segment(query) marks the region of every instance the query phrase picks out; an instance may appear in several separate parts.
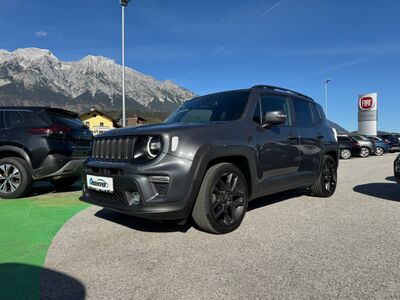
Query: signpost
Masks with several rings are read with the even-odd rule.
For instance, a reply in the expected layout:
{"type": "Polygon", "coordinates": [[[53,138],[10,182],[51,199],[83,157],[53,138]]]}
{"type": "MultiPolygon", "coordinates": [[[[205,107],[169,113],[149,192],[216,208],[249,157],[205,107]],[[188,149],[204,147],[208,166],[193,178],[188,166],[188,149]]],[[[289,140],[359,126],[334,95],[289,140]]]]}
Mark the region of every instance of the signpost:
{"type": "Polygon", "coordinates": [[[358,133],[362,135],[373,136],[377,136],[378,108],[377,110],[378,104],[378,100],[377,93],[370,93],[368,94],[360,95],[358,99],[358,133]]]}

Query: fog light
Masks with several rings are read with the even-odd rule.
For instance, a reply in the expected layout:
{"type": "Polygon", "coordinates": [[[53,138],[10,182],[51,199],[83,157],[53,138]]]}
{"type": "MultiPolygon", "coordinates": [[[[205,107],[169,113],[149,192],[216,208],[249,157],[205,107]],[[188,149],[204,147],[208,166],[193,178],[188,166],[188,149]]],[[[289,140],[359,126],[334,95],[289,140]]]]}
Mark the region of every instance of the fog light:
{"type": "Polygon", "coordinates": [[[138,192],[134,192],[133,194],[132,192],[132,203],[135,205],[139,205],[140,203],[140,194],[138,192]]]}

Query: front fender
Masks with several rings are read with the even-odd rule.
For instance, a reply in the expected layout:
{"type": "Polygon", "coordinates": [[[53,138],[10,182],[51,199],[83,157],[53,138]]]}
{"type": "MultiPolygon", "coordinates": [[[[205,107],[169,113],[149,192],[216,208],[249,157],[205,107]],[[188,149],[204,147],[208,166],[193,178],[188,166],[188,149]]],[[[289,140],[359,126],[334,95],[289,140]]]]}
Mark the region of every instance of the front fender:
{"type": "MultiPolygon", "coordinates": [[[[194,175],[194,180],[201,183],[209,166],[212,162],[217,160],[220,162],[224,161],[225,158],[227,162],[230,162],[232,158],[242,158],[246,159],[249,168],[248,173],[251,184],[250,185],[250,196],[257,193],[258,189],[258,182],[256,170],[257,170],[256,161],[257,154],[256,150],[248,145],[221,145],[206,145],[201,147],[196,154],[193,161],[193,165],[197,166],[194,175]]],[[[245,175],[247,173],[243,172],[245,175]]]]}

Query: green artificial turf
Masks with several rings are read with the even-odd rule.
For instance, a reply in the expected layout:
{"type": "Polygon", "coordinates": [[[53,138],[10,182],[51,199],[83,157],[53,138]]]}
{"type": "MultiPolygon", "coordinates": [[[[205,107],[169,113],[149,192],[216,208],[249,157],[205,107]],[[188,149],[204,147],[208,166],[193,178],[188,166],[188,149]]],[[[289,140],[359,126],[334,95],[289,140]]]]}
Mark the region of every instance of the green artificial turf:
{"type": "Polygon", "coordinates": [[[65,222],[78,212],[89,206],[77,200],[82,192],[71,192],[67,193],[52,193],[23,199],[13,200],[0,200],[0,299],[38,299],[40,290],[40,275],[47,251],[55,235],[65,222]]]}

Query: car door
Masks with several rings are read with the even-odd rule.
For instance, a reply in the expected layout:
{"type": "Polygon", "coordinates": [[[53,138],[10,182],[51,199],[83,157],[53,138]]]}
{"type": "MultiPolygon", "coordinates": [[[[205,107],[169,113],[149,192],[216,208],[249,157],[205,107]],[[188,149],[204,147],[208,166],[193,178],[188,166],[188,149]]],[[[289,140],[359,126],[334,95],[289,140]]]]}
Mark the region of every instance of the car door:
{"type": "Polygon", "coordinates": [[[295,125],[299,129],[300,143],[299,181],[306,183],[311,181],[315,181],[319,172],[321,157],[322,142],[324,139],[323,131],[320,127],[323,119],[318,117],[318,112],[316,107],[312,107],[316,104],[312,102],[295,97],[293,97],[292,100],[294,113],[295,125]]]}
{"type": "Polygon", "coordinates": [[[295,186],[297,182],[297,174],[299,167],[299,135],[297,129],[293,126],[293,121],[289,99],[286,95],[266,93],[259,95],[259,99],[254,116],[254,120],[256,124],[255,131],[255,136],[257,147],[258,159],[257,166],[258,175],[261,180],[260,189],[260,194],[267,194],[286,189],[292,185],[295,186]],[[288,116],[285,124],[268,127],[262,127],[263,116],[269,111],[282,111],[288,116]]]}
{"type": "Polygon", "coordinates": [[[2,110],[0,110],[0,145],[2,145],[2,144],[5,140],[5,129],[4,114],[2,110]]]}

